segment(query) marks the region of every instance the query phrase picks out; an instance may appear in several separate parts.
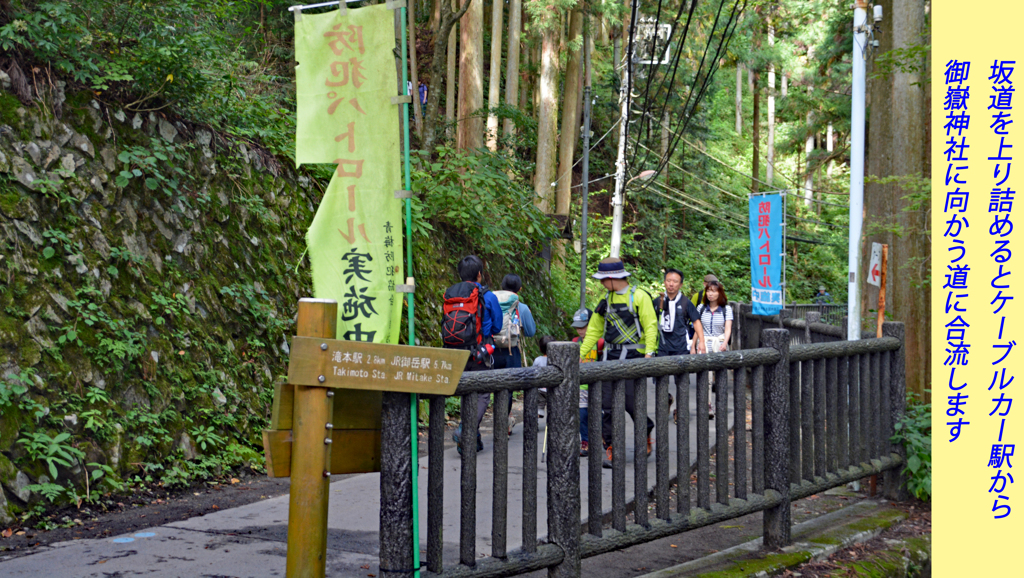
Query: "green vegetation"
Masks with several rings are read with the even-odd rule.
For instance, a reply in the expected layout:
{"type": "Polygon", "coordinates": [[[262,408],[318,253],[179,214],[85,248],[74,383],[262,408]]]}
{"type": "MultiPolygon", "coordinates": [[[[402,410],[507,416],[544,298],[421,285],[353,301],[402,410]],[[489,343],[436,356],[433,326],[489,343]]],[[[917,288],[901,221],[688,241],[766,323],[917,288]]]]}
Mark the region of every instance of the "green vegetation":
{"type": "Polygon", "coordinates": [[[914,497],[925,501],[930,500],[931,494],[932,463],[931,438],[931,402],[925,403],[911,393],[904,418],[894,425],[895,434],[890,441],[902,444],[906,452],[907,462],[903,472],[908,476],[907,488],[914,497]]]}
{"type": "MultiPolygon", "coordinates": [[[[260,430],[267,426],[274,383],[285,372],[284,350],[299,296],[312,295],[304,235],[331,175],[324,166],[294,170],[294,60],[290,3],[274,0],[233,2],[88,0],[68,2],[10,0],[0,12],[0,48],[40,97],[30,104],[0,91],[0,113],[20,141],[57,140],[61,124],[87,140],[95,154],[69,144],[84,168],[34,162],[31,188],[2,166],[0,212],[38,228],[39,242],[0,241],[0,315],[0,411],[0,451],[38,482],[33,490],[50,502],[93,501],[98,491],[124,491],[147,483],[179,488],[236,467],[262,468],[260,430]],[[160,134],[170,124],[176,137],[160,134]]],[[[749,126],[753,103],[745,84],[740,106],[746,132],[734,130],[734,64],[762,67],[770,58],[794,74],[791,94],[779,100],[775,186],[798,188],[801,177],[814,172],[816,190],[840,191],[847,178],[840,150],[803,153],[805,138],[833,125],[840,143],[849,126],[844,110],[850,46],[839,9],[816,2],[794,2],[792,25],[778,28],[780,46],[817,46],[830,67],[750,43],[761,23],[749,13],[702,100],[685,123],[673,122],[681,140],[657,180],[628,187],[622,253],[638,284],[656,294],[665,266],[683,270],[688,295],[709,271],[721,278],[732,300],[745,300],[750,279],[746,203],[752,175],[766,180],[765,166],[755,170],[749,126]],[[809,97],[794,87],[803,75],[809,97]]],[[[526,108],[503,102],[494,113],[516,125],[514,136],[500,136],[496,152],[459,150],[450,133],[433,149],[413,153],[413,210],[417,336],[421,345],[439,345],[442,290],[456,280],[455,265],[464,254],[477,253],[487,261],[486,283],[495,288],[507,272],[523,277],[522,300],[532,308],[540,336],[572,337],[568,319],[579,303],[581,195],[574,187],[568,217],[571,240],[536,205],[537,107],[525,98],[526,108]]],[[[808,301],[823,283],[838,303],[846,299],[846,208],[840,194],[817,203],[791,202],[790,242],[786,246],[788,301],[808,301]]],[[[594,110],[587,257],[590,273],[608,252],[619,77],[612,42],[594,48],[594,110]]],[[[631,174],[658,167],[661,138],[651,110],[639,116],[629,145],[631,174]]],[[[927,211],[928,188],[918,181],[911,192],[914,210],[927,211]]],[[[930,488],[930,457],[907,447],[929,482],[911,488],[930,488]]],[[[523,61],[523,90],[533,90],[539,68],[523,61]]],[[[588,278],[587,301],[594,306],[605,290],[588,278]]],[[[927,437],[921,418],[899,430],[909,442],[911,430],[927,437]]],[[[615,25],[623,7],[606,5],[606,25],[615,25]]],[[[673,111],[682,109],[682,92],[663,96],[673,111]]],[[[679,77],[695,82],[694,62],[684,62],[679,77]]],[[[27,505],[21,515],[42,524],[39,507],[27,505]]],[[[535,340],[524,340],[524,360],[537,356],[535,340]]],[[[427,29],[430,10],[418,10],[420,33],[427,29]]],[[[579,165],[557,179],[581,180],[579,165]]],[[[433,38],[421,36],[421,63],[433,38]]],[[[522,39],[531,50],[539,40],[532,32],[522,39]]]]}

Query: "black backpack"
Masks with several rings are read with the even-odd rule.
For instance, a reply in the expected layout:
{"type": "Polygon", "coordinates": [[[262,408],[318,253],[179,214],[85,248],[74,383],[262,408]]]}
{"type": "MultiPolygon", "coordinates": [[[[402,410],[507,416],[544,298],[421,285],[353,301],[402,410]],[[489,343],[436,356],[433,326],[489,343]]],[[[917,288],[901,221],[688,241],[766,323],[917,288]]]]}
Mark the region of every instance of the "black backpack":
{"type": "MultiPolygon", "coordinates": [[[[659,318],[659,327],[660,325],[661,319],[669,306],[669,300],[663,295],[661,295],[655,299],[655,309],[659,318]]],[[[693,321],[690,317],[688,311],[688,307],[685,307],[685,295],[682,302],[684,306],[684,311],[685,325],[689,338],[693,339],[695,332],[693,321]]]]}

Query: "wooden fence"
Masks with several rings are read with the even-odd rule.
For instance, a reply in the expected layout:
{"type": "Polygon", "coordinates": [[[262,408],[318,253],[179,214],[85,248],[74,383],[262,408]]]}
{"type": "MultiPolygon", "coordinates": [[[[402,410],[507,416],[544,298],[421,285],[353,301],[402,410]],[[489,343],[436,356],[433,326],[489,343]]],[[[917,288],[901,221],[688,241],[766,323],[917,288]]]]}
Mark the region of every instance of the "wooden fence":
{"type": "MultiPolygon", "coordinates": [[[[758,347],[713,354],[579,364],[578,344],[553,342],[548,348],[549,366],[464,373],[455,394],[462,397],[463,424],[476,424],[476,397],[511,390],[525,392],[522,548],[507,552],[508,470],[508,395],[495,395],[493,503],[490,557],[478,558],[476,550],[476,444],[474,431],[462,432],[461,499],[461,518],[458,561],[443,559],[444,397],[431,397],[428,457],[427,552],[423,576],[480,578],[518,575],[545,568],[556,577],[580,577],[581,559],[606,553],[763,510],[764,546],[772,548],[790,544],[790,502],[883,471],[885,494],[896,498],[902,491],[901,465],[906,461],[901,447],[890,442],[894,423],[903,417],[905,402],[904,326],[900,323],[885,323],[881,339],[815,342],[792,345],[789,329],[762,328],[757,336],[758,347]],[[590,384],[590,399],[601,399],[602,387],[613,388],[612,447],[625,448],[625,393],[627,380],[648,380],[656,379],[654,519],[648,515],[648,493],[635,491],[632,523],[628,524],[625,477],[626,451],[613,456],[611,529],[603,529],[601,451],[591,451],[585,465],[588,469],[588,526],[581,528],[581,508],[578,399],[580,383],[590,384]],[[669,390],[674,387],[677,400],[687,404],[691,374],[696,374],[697,478],[695,486],[684,473],[673,481],[669,471],[669,452],[676,452],[677,464],[690,464],[689,411],[679,411],[675,443],[660,443],[669,438],[669,390]],[[547,542],[537,540],[538,392],[539,387],[547,387],[547,542]],[[716,412],[715,477],[711,481],[708,403],[712,386],[708,372],[715,372],[717,408],[727,408],[731,394],[737,423],[744,424],[748,387],[751,394],[751,476],[748,480],[746,427],[736,427],[730,449],[727,411],[716,412]],[[735,370],[730,392],[727,370],[735,370]],[[670,486],[675,485],[677,500],[670,500],[670,486]],[[696,507],[691,507],[691,492],[696,492],[696,507]]],[[[413,571],[411,457],[408,394],[383,394],[380,538],[380,572],[385,577],[409,576],[413,571]]],[[[634,488],[647,488],[646,428],[634,427],[634,488]]],[[[647,388],[636,387],[636,422],[646,421],[647,388]]],[[[589,412],[589,431],[601,432],[601,412],[589,412]]],[[[804,322],[803,332],[834,338],[809,320],[804,322]]]]}

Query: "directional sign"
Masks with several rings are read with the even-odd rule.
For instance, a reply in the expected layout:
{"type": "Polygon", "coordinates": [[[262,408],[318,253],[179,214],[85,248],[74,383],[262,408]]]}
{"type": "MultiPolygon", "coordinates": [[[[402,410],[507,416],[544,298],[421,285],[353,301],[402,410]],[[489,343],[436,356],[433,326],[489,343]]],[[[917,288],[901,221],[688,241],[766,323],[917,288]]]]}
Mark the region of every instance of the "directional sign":
{"type": "Polygon", "coordinates": [[[882,245],[881,243],[872,243],[871,256],[868,270],[867,283],[868,283],[880,288],[881,278],[882,245]]]}
{"type": "Polygon", "coordinates": [[[295,336],[292,341],[289,367],[288,384],[350,389],[449,395],[454,393],[470,353],[463,350],[408,346],[295,336]]]}

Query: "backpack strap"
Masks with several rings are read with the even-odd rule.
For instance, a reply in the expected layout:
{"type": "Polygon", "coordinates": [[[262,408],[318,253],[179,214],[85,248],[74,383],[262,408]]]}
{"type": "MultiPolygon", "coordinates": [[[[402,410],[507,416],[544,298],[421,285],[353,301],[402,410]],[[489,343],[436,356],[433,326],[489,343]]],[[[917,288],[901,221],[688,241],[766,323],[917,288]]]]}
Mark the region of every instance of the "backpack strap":
{"type": "Polygon", "coordinates": [[[474,282],[478,292],[477,316],[477,343],[478,345],[483,343],[484,337],[482,333],[482,323],[484,314],[484,310],[486,307],[485,294],[490,291],[484,286],[474,282]]]}

